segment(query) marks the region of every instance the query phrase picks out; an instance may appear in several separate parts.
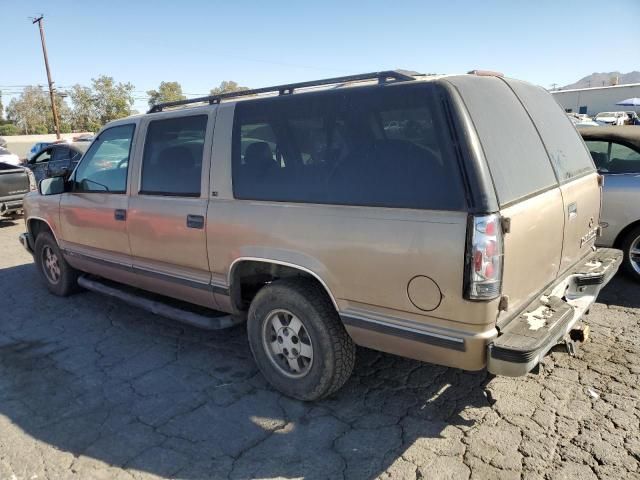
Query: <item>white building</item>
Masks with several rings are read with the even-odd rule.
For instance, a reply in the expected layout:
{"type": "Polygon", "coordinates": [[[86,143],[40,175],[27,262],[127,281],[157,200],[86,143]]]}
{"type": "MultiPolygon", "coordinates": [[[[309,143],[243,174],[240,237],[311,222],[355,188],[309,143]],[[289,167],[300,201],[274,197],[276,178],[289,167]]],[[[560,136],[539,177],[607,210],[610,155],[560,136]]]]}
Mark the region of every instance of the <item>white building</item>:
{"type": "Polygon", "coordinates": [[[567,112],[580,113],[585,113],[594,117],[597,113],[607,111],[640,111],[639,107],[627,107],[616,105],[617,102],[631,98],[636,97],[640,98],[640,83],[632,84],[574,89],[551,91],[556,100],[567,112]]]}

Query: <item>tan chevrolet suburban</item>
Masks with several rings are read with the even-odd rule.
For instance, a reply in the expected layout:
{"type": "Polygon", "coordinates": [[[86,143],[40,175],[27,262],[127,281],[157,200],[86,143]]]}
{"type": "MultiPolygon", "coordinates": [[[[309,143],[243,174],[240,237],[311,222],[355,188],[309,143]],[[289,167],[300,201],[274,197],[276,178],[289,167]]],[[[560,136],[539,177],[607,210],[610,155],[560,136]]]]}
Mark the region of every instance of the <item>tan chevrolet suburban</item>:
{"type": "Polygon", "coordinates": [[[25,200],[27,234],[21,235],[51,293],[67,296],[79,286],[114,296],[157,313],[207,328],[223,328],[246,320],[249,343],[259,368],[274,388],[299,399],[312,400],[331,394],[344,384],[353,369],[356,345],[448,366],[514,376],[528,373],[555,344],[572,341],[570,335],[622,261],[618,250],[593,247],[599,228],[601,182],[585,144],[553,98],[541,88],[485,72],[446,76],[416,76],[390,71],[287,85],[156,105],[147,114],[118,120],[104,127],[70,176],[46,179],[25,200]]]}

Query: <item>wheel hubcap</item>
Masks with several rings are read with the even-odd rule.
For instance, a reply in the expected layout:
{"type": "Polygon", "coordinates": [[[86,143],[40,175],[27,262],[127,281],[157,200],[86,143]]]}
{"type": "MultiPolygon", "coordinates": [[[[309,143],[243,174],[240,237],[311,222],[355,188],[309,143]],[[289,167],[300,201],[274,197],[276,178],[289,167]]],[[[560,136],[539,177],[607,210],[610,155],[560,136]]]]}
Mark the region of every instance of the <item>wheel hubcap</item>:
{"type": "Polygon", "coordinates": [[[640,235],[632,243],[629,250],[629,260],[633,269],[636,273],[640,274],[640,235]]]}
{"type": "Polygon", "coordinates": [[[60,265],[58,257],[51,247],[45,246],[42,252],[42,263],[44,272],[49,282],[56,284],[59,282],[61,275],[60,265]]]}
{"type": "Polygon", "coordinates": [[[265,349],[271,361],[281,373],[287,376],[297,378],[305,376],[309,371],[313,362],[313,346],[307,330],[300,319],[287,310],[279,309],[269,313],[263,327],[263,341],[265,349]]]}

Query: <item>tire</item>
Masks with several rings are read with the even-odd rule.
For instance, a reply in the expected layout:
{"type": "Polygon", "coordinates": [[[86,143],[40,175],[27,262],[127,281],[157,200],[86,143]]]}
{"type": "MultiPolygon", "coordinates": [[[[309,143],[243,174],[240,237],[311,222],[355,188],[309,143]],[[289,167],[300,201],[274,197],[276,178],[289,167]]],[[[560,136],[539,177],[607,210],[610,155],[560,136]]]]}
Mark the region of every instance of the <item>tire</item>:
{"type": "Polygon", "coordinates": [[[625,273],[636,281],[640,281],[640,255],[636,254],[635,259],[636,268],[634,268],[634,263],[632,260],[632,247],[635,252],[640,252],[640,226],[634,228],[625,235],[621,242],[620,246],[624,254],[624,259],[622,265],[625,273]]]}
{"type": "Polygon", "coordinates": [[[36,238],[34,252],[34,258],[37,268],[49,291],[55,295],[64,297],[76,292],[79,288],[77,282],[79,272],[71,267],[65,260],[53,236],[48,232],[40,232],[36,238]],[[53,262],[55,266],[53,269],[49,262],[53,262]]]}
{"type": "Polygon", "coordinates": [[[306,401],[313,401],[330,395],[342,387],[352,373],[355,361],[355,345],[347,333],[333,305],[322,288],[312,281],[298,278],[278,280],[262,288],[252,301],[249,309],[247,329],[250,346],[255,360],[263,375],[272,386],[287,396],[306,401]],[[282,348],[289,357],[274,352],[274,348],[282,348]],[[275,327],[279,324],[284,326],[277,331],[283,335],[277,335],[275,327]],[[300,347],[297,358],[293,359],[296,347],[300,347]],[[299,368],[298,373],[291,368],[292,362],[299,368]],[[309,350],[311,345],[311,360],[305,355],[309,350]],[[294,317],[303,325],[298,329],[294,317]],[[279,346],[274,343],[284,340],[279,346]],[[298,342],[293,343],[296,339],[299,334],[298,342]]]}

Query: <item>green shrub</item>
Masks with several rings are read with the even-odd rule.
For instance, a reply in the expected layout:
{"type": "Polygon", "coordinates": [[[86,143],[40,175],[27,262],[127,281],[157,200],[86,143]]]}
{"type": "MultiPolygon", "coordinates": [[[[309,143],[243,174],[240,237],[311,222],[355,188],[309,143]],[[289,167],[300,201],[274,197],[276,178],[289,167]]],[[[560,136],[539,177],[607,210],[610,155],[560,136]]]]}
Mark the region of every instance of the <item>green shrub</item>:
{"type": "Polygon", "coordinates": [[[0,125],[0,136],[5,136],[18,135],[21,133],[19,129],[15,125],[11,124],[3,124],[5,125],[0,125]]]}
{"type": "Polygon", "coordinates": [[[39,125],[35,127],[32,133],[35,134],[48,134],[49,132],[46,126],[42,125],[39,125]]]}

